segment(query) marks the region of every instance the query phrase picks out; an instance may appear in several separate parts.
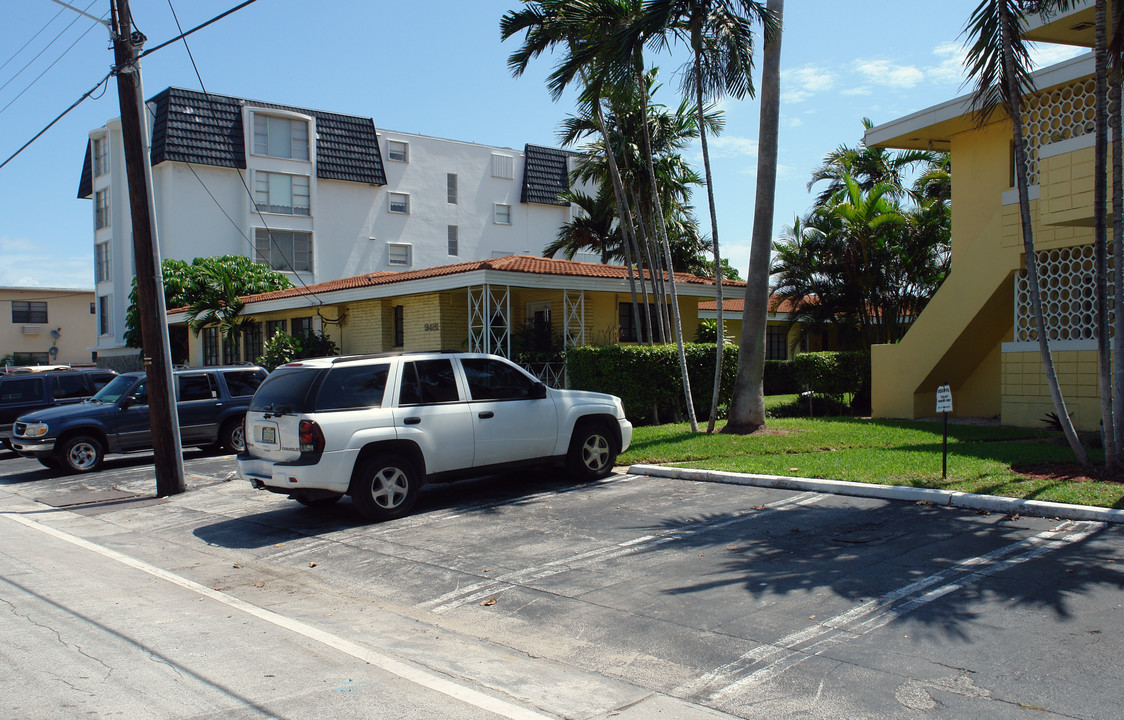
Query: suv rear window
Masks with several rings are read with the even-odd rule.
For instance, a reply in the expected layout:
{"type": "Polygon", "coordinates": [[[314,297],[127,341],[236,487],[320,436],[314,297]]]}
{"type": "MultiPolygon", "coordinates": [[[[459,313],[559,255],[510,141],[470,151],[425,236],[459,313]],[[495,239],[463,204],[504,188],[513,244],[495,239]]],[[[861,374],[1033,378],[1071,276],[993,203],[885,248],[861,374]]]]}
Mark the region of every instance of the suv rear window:
{"type": "Polygon", "coordinates": [[[254,395],[266,376],[262,370],[248,370],[244,371],[228,371],[223,373],[231,397],[246,397],[254,395]]]}
{"type": "Polygon", "coordinates": [[[294,367],[290,368],[279,368],[269,375],[256,391],[249,410],[256,412],[304,412],[308,409],[310,389],[323,371],[319,369],[306,367],[294,367]]]}
{"type": "Polygon", "coordinates": [[[0,384],[0,402],[5,403],[42,402],[44,387],[42,378],[12,378],[3,380],[0,384]]]}
{"type": "Polygon", "coordinates": [[[67,375],[56,375],[52,377],[53,387],[53,395],[56,400],[85,397],[91,394],[89,390],[86,377],[82,375],[67,375]]]}
{"type": "Polygon", "coordinates": [[[318,394],[316,405],[317,411],[366,407],[379,407],[382,403],[389,370],[389,364],[348,366],[332,368],[327,374],[318,394]]]}

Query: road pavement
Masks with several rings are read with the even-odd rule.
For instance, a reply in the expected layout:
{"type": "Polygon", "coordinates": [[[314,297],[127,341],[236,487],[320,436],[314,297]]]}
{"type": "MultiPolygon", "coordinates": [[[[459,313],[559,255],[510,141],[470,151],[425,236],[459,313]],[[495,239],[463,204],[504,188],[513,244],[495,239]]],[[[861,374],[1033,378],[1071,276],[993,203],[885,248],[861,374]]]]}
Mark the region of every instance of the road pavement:
{"type": "Polygon", "coordinates": [[[414,515],[391,523],[364,525],[347,501],[316,511],[230,479],[233,458],[188,455],[189,492],[167,499],[152,498],[155,484],[144,456],[111,459],[106,471],[90,476],[57,476],[21,459],[0,459],[0,653],[16,671],[0,677],[0,715],[7,717],[103,716],[228,717],[823,718],[1118,718],[1120,671],[1117,657],[1124,599],[1124,544],[1120,527],[1096,521],[1019,517],[920,503],[622,474],[588,485],[573,485],[555,473],[538,471],[426,488],[414,515]]]}

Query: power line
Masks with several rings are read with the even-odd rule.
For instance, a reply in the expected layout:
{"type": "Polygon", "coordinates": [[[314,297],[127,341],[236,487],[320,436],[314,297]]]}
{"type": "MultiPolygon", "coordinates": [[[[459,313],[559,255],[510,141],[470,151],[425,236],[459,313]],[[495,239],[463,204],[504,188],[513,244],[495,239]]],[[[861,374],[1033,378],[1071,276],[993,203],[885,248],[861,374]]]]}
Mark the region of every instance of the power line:
{"type": "MultiPolygon", "coordinates": [[[[238,171],[238,176],[269,238],[270,247],[279,253],[287,266],[293,269],[293,274],[304,289],[308,291],[319,305],[324,305],[323,300],[313,291],[308,286],[295,268],[291,259],[287,257],[273,237],[273,232],[268,226],[263,214],[257,208],[257,203],[242,173],[238,171]]],[[[213,110],[213,102],[210,94],[206,88],[186,38],[190,34],[196,30],[222,17],[250,4],[257,0],[248,0],[239,6],[184,34],[171,0],[167,1],[180,34],[178,38],[182,40],[202,90],[213,110]]],[[[230,221],[234,222],[218,202],[203,181],[189,164],[192,173],[230,221]]],[[[240,233],[251,247],[255,258],[257,254],[256,242],[251,242],[249,237],[243,232],[240,226],[235,223],[240,233]]]]}
{"type": "Polygon", "coordinates": [[[177,26],[181,33],[180,35],[153,47],[139,54],[138,59],[142,58],[179,40],[183,39],[197,31],[204,28],[225,17],[257,1],[258,0],[246,0],[246,1],[215,17],[197,26],[184,33],[177,20],[177,26]]]}
{"type": "Polygon", "coordinates": [[[54,16],[22,46],[17,50],[2,64],[0,64],[0,71],[5,67],[21,53],[51,25],[62,13],[66,8],[62,8],[54,16]]]}
{"type": "MultiPolygon", "coordinates": [[[[68,30],[79,20],[81,16],[75,18],[60,31],[53,39],[6,82],[0,86],[0,92],[4,89],[18,77],[51,47],[68,30]]],[[[88,9],[93,6],[96,0],[92,0],[86,9],[88,9]]]]}
{"type": "Polygon", "coordinates": [[[30,83],[6,105],[0,109],[0,115],[4,112],[30,89],[48,72],[70,52],[89,32],[98,25],[92,23],[88,28],[65,49],[62,54],[49,65],[30,83]]]}
{"type": "Polygon", "coordinates": [[[11,155],[0,164],[0,170],[44,134],[60,120],[75,108],[81,103],[88,98],[112,76],[115,74],[113,70],[104,77],[93,87],[85,93],[69,107],[65,110],[11,155]]]}

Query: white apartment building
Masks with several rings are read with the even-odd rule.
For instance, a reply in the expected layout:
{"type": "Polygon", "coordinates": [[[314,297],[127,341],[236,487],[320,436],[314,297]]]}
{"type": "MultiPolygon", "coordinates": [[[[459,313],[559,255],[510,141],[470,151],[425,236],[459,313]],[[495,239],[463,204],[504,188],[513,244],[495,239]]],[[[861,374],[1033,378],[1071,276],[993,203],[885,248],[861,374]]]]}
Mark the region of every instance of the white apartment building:
{"type": "MultiPolygon", "coordinates": [[[[170,87],[148,101],[157,228],[162,257],[186,260],[204,256],[242,254],[286,272],[297,286],[379,271],[403,271],[518,254],[538,255],[571,217],[571,206],[556,199],[567,187],[572,153],[531,144],[520,150],[376,129],[373,119],[291,107],[170,87]]],[[[135,267],[120,121],[116,119],[90,132],[78,197],[92,200],[97,320],[96,353],[103,365],[137,357],[123,342],[124,318],[135,267]]]]}

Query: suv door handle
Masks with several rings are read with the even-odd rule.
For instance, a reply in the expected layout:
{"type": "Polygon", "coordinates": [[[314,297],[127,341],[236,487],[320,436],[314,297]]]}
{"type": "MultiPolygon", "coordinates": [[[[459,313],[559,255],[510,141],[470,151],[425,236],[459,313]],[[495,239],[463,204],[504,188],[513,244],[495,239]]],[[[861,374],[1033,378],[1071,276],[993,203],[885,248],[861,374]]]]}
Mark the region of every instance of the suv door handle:
{"type": "Polygon", "coordinates": [[[417,416],[411,416],[404,419],[404,424],[409,425],[416,425],[421,423],[421,418],[417,416]]]}
{"type": "Polygon", "coordinates": [[[494,412],[490,411],[483,411],[478,414],[478,418],[485,419],[489,419],[494,417],[494,412]]]}

